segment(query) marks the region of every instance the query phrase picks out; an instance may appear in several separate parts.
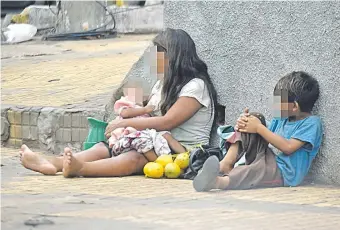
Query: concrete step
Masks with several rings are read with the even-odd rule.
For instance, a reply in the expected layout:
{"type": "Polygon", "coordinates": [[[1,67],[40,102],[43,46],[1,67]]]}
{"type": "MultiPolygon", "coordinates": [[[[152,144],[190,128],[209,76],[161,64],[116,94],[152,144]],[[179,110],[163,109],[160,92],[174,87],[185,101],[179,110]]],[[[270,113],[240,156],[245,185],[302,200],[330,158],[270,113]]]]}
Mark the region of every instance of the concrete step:
{"type": "Polygon", "coordinates": [[[104,120],[105,112],[104,110],[74,109],[70,109],[47,107],[29,107],[7,106],[2,106],[1,113],[1,141],[4,146],[10,146],[19,148],[23,143],[33,148],[38,148],[42,150],[56,154],[61,153],[66,146],[71,148],[76,151],[82,150],[83,144],[87,137],[89,128],[88,126],[87,117],[93,117],[97,119],[104,120]]]}

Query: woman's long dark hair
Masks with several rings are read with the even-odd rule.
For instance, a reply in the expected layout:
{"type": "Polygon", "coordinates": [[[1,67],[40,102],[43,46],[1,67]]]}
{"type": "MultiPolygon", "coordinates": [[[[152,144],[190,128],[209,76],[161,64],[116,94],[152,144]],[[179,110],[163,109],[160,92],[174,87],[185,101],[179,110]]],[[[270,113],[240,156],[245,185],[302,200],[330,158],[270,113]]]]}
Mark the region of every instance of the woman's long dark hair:
{"type": "Polygon", "coordinates": [[[195,44],[191,37],[184,31],[180,29],[169,29],[169,28],[159,34],[154,38],[153,43],[157,46],[158,50],[164,50],[165,56],[169,61],[168,71],[165,75],[162,91],[161,113],[164,115],[177,100],[180,92],[185,85],[191,80],[195,78],[202,79],[208,89],[212,105],[211,108],[216,117],[217,99],[217,94],[207,70],[207,65],[198,57],[195,44]]]}

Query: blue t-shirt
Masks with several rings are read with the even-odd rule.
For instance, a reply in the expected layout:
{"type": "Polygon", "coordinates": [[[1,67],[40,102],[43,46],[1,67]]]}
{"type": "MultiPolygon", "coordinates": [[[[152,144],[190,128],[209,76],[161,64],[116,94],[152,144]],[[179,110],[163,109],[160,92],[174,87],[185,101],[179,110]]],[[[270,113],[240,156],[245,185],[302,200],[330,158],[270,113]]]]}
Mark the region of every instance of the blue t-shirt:
{"type": "Polygon", "coordinates": [[[316,155],[320,147],[323,133],[321,121],[319,117],[315,116],[310,116],[302,120],[294,121],[289,122],[288,118],[280,120],[278,119],[274,119],[271,121],[269,129],[273,132],[287,139],[291,139],[293,138],[305,142],[305,145],[290,155],[289,156],[284,154],[273,146],[269,145],[276,155],[276,161],[279,168],[281,170],[284,181],[284,186],[295,186],[299,185],[307,174],[312,162],[316,155]]]}

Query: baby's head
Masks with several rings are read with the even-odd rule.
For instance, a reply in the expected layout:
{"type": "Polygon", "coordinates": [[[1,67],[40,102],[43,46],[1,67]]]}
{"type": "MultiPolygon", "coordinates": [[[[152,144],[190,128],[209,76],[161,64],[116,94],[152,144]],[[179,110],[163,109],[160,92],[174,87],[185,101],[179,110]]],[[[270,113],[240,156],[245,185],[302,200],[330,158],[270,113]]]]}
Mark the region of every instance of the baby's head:
{"type": "Polygon", "coordinates": [[[309,113],[312,111],[313,107],[319,96],[319,85],[316,79],[306,73],[301,71],[300,71],[290,73],[279,80],[274,89],[274,117],[279,118],[285,118],[294,116],[298,116],[302,113],[309,113]]]}
{"type": "Polygon", "coordinates": [[[144,83],[140,81],[129,81],[124,85],[123,92],[124,96],[127,97],[128,100],[134,102],[134,103],[142,105],[145,100],[147,100],[147,97],[144,92],[144,83]]]}

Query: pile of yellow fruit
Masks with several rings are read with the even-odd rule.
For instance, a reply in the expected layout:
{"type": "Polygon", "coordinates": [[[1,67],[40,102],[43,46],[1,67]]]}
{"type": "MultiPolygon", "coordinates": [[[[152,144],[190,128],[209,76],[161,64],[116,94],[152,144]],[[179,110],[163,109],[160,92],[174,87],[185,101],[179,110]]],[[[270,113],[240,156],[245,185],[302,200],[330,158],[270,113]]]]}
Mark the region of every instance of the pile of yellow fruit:
{"type": "Polygon", "coordinates": [[[164,174],[166,178],[169,178],[174,179],[179,177],[189,165],[189,153],[187,152],[179,154],[178,154],[174,161],[172,155],[163,155],[158,157],[155,162],[150,162],[145,165],[143,171],[146,177],[153,178],[160,178],[164,176],[164,174]]]}

